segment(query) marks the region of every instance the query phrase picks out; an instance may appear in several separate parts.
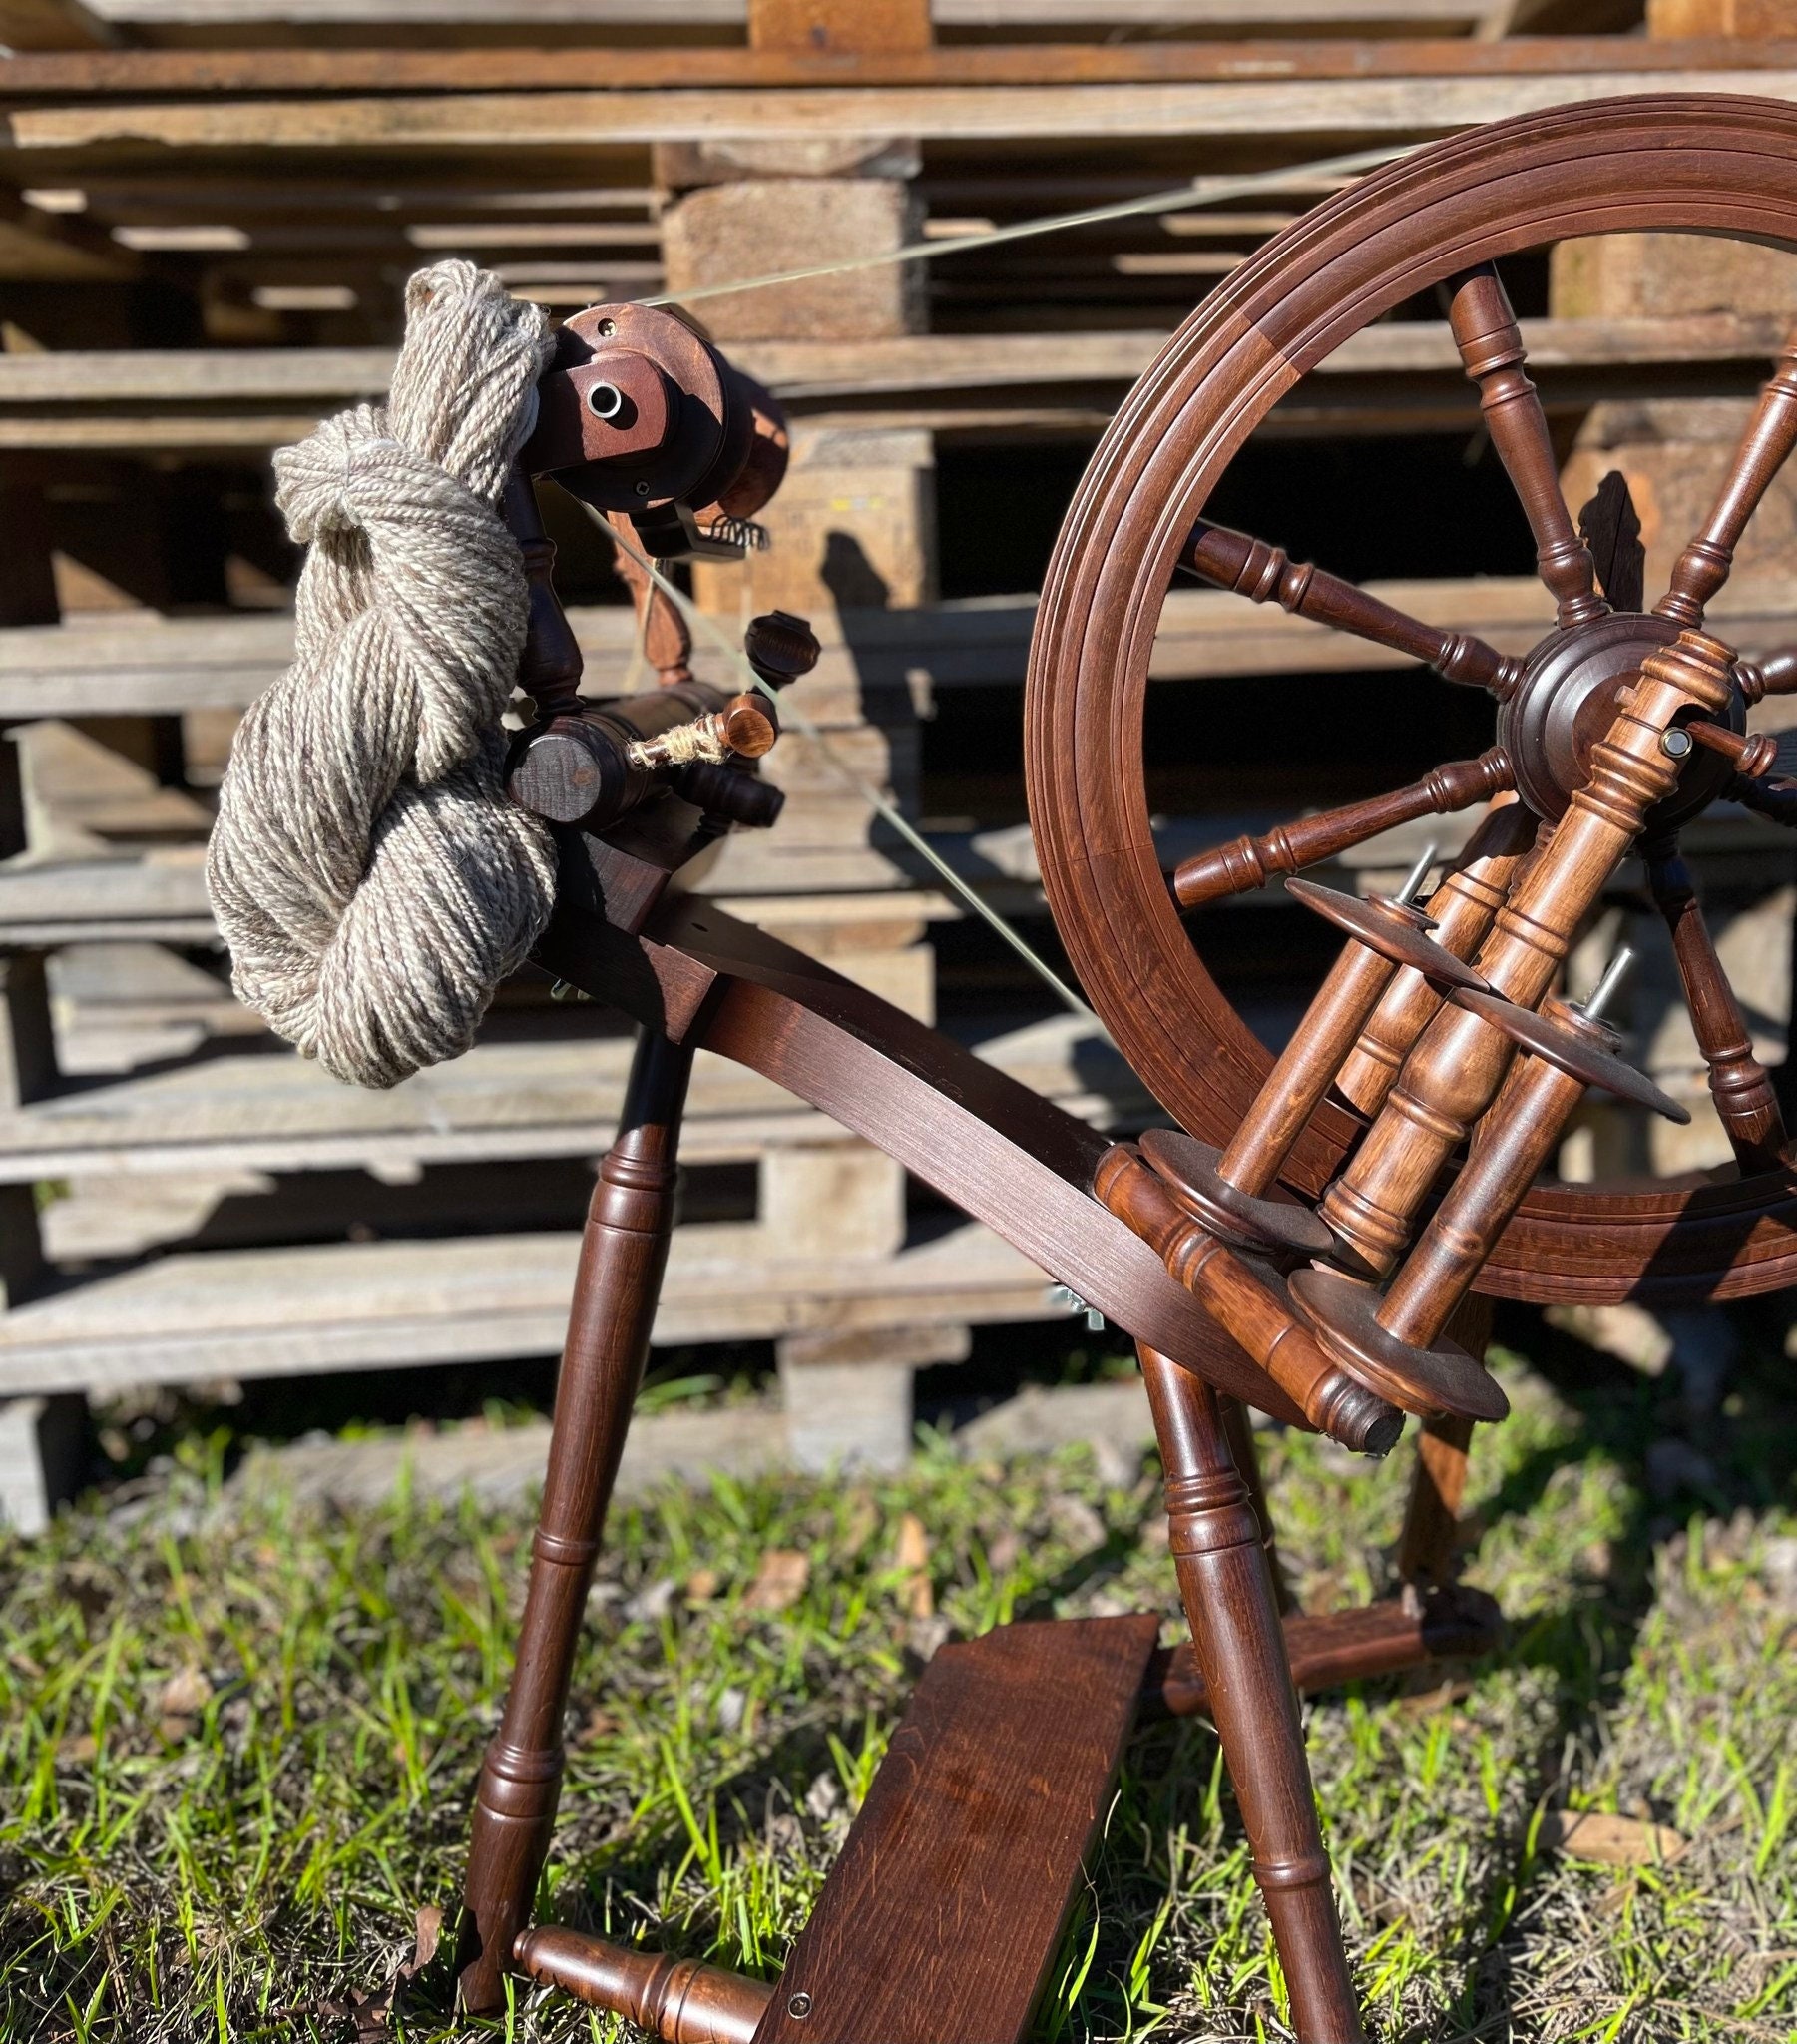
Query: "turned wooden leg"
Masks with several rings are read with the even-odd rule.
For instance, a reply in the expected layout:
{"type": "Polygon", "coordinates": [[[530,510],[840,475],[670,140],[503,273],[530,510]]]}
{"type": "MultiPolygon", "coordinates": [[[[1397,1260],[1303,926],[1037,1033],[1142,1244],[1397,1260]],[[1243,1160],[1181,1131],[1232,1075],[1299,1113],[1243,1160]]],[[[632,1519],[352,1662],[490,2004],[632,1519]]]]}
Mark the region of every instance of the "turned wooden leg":
{"type": "MultiPolygon", "coordinates": [[[[1467,1479],[1468,1456],[1474,1421],[1455,1414],[1423,1421],[1418,1438],[1418,1460],[1399,1543],[1397,1569],[1401,1581],[1424,1588],[1445,1588],[1453,1579],[1459,1518],[1467,1479]]],[[[1490,1337],[1493,1309],[1491,1300],[1475,1294],[1465,1299],[1449,1323],[1447,1334],[1478,1359],[1483,1360],[1490,1337]]]]}
{"type": "Polygon", "coordinates": [[[461,2006],[477,2014],[504,2006],[503,1974],[513,1969],[515,1939],[527,1925],[553,1828],[564,1765],[563,1724],[572,1665],[603,1526],[648,1348],[673,1226],[678,1130],[693,1053],[647,1029],[638,1042],[618,1137],[601,1166],[586,1226],[558,1388],[546,1480],[513,1681],[499,1729],[488,1749],[477,1793],[458,1956],[461,2006]]]}
{"type": "Polygon", "coordinates": [[[1282,1616],[1292,1608],[1293,1601],[1278,1554],[1275,1535],[1248,1409],[1239,1400],[1219,1393],[1217,1401],[1231,1457],[1248,1491],[1259,1524],[1276,1606],[1282,1616]]]}
{"type": "Polygon", "coordinates": [[[1138,1350],[1163,1463],[1170,1538],[1183,1603],[1271,1924],[1291,1997],[1293,2023],[1302,2044],[1359,2044],[1364,2037],[1343,1947],[1282,1631],[1256,1513],[1246,1484],[1231,1457],[1217,1395],[1205,1381],[1143,1344],[1138,1350]]]}

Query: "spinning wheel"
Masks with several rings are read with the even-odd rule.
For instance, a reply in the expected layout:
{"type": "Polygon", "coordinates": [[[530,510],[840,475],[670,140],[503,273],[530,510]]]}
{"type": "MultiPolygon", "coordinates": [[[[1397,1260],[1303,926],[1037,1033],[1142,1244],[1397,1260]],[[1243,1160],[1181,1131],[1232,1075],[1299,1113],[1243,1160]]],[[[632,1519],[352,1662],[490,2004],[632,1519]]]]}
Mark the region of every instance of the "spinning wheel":
{"type": "MultiPolygon", "coordinates": [[[[1786,659],[1754,665],[1700,629],[1755,507],[1797,438],[1797,336],[1787,345],[1710,516],[1679,557],[1669,591],[1645,612],[1621,562],[1604,590],[1560,489],[1549,432],[1494,259],[1569,238],[1624,231],[1686,229],[1797,248],[1797,111],[1762,101],[1667,96],[1557,110],[1466,135],[1347,190],[1262,248],[1191,315],[1112,423],[1070,509],[1044,593],[1029,677],[1027,763],[1032,819],[1051,910],[1086,990],[1139,1076],[1194,1137],[1228,1144],[1268,1078],[1270,1061],[1204,967],[1204,906],[1343,851],[1395,823],[1500,797],[1427,905],[1437,944],[1484,969],[1507,895],[1533,863],[1559,859],[1556,883],[1535,888],[1550,924],[1541,974],[1513,941],[1504,995],[1534,1009],[1635,831],[1580,854],[1551,839],[1642,672],[1698,654],[1711,671],[1674,705],[1634,791],[1647,808],[1641,848],[1655,898],[1670,926],[1687,1002],[1737,1168],[1721,1182],[1642,1188],[1530,1187],[1477,1277],[1482,1291],[1541,1301],[1743,1295],[1797,1280],[1797,1194],[1780,1107],[1716,955],[1675,843],[1678,828],[1718,798],[1740,802],[1781,824],[1797,822],[1797,789],[1766,775],[1771,746],[1742,736],[1750,703],[1797,685],[1786,659]],[[1439,631],[1263,541],[1204,523],[1203,511],[1228,463],[1287,391],[1354,332],[1416,293],[1441,284],[1451,295],[1453,335],[1533,534],[1544,592],[1544,635],[1525,659],[1507,658],[1473,635],[1439,631]],[[1180,567],[1216,586],[1382,644],[1496,700],[1496,745],[1406,788],[1205,852],[1163,874],[1149,824],[1140,739],[1151,651],[1165,592],[1180,567]]],[[[1445,989],[1400,969],[1279,1163],[1279,1177],[1330,1221],[1373,1272],[1389,1269],[1405,1236],[1376,1221],[1361,1195],[1380,1177],[1376,1148],[1400,1064],[1425,1031],[1446,1057],[1445,989]]]]}

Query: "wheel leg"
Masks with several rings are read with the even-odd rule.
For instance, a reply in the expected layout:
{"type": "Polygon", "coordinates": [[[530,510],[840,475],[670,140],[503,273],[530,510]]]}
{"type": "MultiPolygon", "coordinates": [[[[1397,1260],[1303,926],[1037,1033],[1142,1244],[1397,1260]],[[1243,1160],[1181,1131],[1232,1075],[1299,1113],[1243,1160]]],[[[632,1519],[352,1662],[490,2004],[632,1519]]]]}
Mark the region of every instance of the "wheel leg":
{"type": "Polygon", "coordinates": [[[1248,1410],[1239,1400],[1219,1393],[1217,1401],[1231,1457],[1248,1491],[1259,1524],[1276,1606],[1282,1616],[1294,1606],[1292,1596],[1279,1558],[1271,1515],[1248,1410]]]}
{"type": "Polygon", "coordinates": [[[503,1977],[512,1967],[514,1941],[526,1926],[553,1829],[564,1764],[563,1723],[572,1666],[603,1527],[649,1345],[674,1218],[678,1130],[693,1053],[647,1029],[638,1040],[619,1134],[601,1167],[587,1220],[558,1388],[545,1487],[513,1679],[500,1726],[488,1750],[477,1792],[457,1962],[462,2006],[472,2013],[490,2012],[504,2005],[503,1977]]]}
{"type": "MultiPolygon", "coordinates": [[[[1446,1588],[1453,1579],[1459,1516],[1467,1479],[1469,1450],[1474,1422],[1455,1414],[1425,1420],[1418,1436],[1418,1460],[1399,1543],[1397,1569],[1402,1583],[1423,1589],[1446,1588]]],[[[1493,1310],[1491,1301],[1474,1293],[1457,1310],[1446,1332],[1477,1358],[1483,1361],[1490,1336],[1493,1310]]]]}
{"type": "Polygon", "coordinates": [[[1293,2023],[1302,2044],[1358,2044],[1364,2038],[1341,1936],[1273,1586],[1250,1493],[1231,1456],[1217,1395],[1205,1381],[1143,1344],[1138,1350],[1163,1464],[1171,1546],[1185,1610],[1291,1998],[1293,2023]]]}

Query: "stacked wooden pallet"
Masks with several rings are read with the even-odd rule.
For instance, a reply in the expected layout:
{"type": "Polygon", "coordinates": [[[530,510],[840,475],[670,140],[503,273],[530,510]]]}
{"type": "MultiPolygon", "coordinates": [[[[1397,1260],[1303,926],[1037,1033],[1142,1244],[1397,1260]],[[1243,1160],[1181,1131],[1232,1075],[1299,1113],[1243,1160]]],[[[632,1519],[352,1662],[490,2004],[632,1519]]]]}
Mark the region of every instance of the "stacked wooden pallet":
{"type": "MultiPolygon", "coordinates": [[[[792,800],[775,833],[731,840],[697,883],[982,1048],[1077,1111],[1124,1128],[1147,1107],[1090,1027],[1057,1018],[882,831],[843,766],[924,819],[944,857],[1045,938],[1016,766],[1017,705],[1036,581],[1070,477],[1123,390],[1195,297],[1327,186],[1303,166],[1339,149],[1411,142],[1530,107],[1663,87],[1797,91],[1797,46],[1505,30],[1611,27],[1626,9],[1507,0],[0,0],[0,508],[8,534],[0,617],[0,1388],[64,1396],[111,1383],[540,1354],[559,1342],[574,1201],[554,1161],[591,1159],[616,1108],[624,1046],[520,984],[471,1058],[377,1100],[344,1094],[255,1035],[225,992],[199,870],[211,794],[235,715],[283,665],[292,561],[269,510],[266,451],[385,384],[406,272],[443,252],[472,256],[551,306],[724,284],[1254,168],[1283,174],[1253,199],[700,301],[706,324],[790,409],[795,459],[764,556],[694,576],[698,599],[728,625],[774,603],[812,616],[827,650],[803,697],[833,756],[791,735],[773,758],[792,800]]],[[[740,1074],[707,1067],[694,1094],[695,1220],[681,1231],[659,1340],[770,1337],[888,1451],[905,1438],[909,1369],[963,1351],[969,1324],[1056,1311],[1041,1276],[988,1237],[916,1209],[896,1168],[740,1074]]],[[[1651,466],[1617,408],[1739,404],[1784,332],[1781,295],[1711,289],[1681,302],[1542,266],[1528,327],[1533,365],[1569,445],[1591,418],[1643,479],[1651,466]]],[[[1292,454],[1327,463],[1374,429],[1460,454],[1477,412],[1442,324],[1417,316],[1358,335],[1280,408],[1292,454]]],[[[1390,658],[1206,591],[1170,600],[1156,669],[1163,679],[1352,676],[1390,658]]],[[[1499,548],[1363,569],[1413,611],[1523,651],[1544,623],[1527,560],[1499,548]]],[[[1285,786],[1196,693],[1218,736],[1171,746],[1168,854],[1278,814],[1285,786]]],[[[643,679],[629,611],[596,538],[567,515],[556,524],[595,690],[643,679]]],[[[1730,619],[1747,645],[1785,638],[1797,588],[1772,553],[1747,564],[1730,619]]],[[[1350,766],[1377,786],[1405,777],[1397,735],[1350,766]]],[[[1276,1029],[1289,980],[1243,976],[1276,1029]]],[[[1720,28],[1684,4],[1683,36],[1720,28]]]]}

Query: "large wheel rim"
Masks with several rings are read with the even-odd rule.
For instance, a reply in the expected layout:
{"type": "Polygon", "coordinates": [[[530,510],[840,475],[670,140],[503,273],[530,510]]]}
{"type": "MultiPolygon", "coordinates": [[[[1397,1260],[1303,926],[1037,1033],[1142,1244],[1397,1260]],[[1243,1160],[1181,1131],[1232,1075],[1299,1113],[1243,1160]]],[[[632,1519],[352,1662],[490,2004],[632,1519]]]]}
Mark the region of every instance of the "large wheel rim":
{"type": "MultiPolygon", "coordinates": [[[[1026,701],[1026,768],[1031,814],[1049,906],[1086,991],[1141,1079],[1179,1123],[1207,1141],[1226,1142],[1272,1062],[1211,979],[1166,893],[1149,821],[1140,732],[1155,630],[1179,549],[1224,468],[1282,394],[1361,326],[1432,282],[1477,263],[1557,241],[1614,232],[1699,230],[1797,250],[1797,110],[1775,101],[1669,94],[1553,110],[1473,132],[1393,166],[1307,215],[1251,257],[1189,317],[1131,391],[1099,446],[1072,504],[1048,572],[1033,641],[1026,701]]],[[[1687,1189],[1539,1188],[1527,1199],[1485,1268],[1481,1289],[1538,1302],[1743,1295],[1797,1280],[1797,1184],[1785,1173],[1687,1189]]],[[[1288,1163],[1287,1182],[1314,1197],[1333,1175],[1356,1125],[1326,1104],[1288,1163]]]]}

